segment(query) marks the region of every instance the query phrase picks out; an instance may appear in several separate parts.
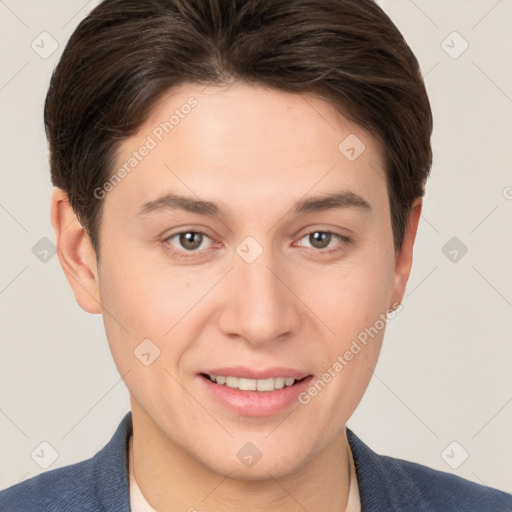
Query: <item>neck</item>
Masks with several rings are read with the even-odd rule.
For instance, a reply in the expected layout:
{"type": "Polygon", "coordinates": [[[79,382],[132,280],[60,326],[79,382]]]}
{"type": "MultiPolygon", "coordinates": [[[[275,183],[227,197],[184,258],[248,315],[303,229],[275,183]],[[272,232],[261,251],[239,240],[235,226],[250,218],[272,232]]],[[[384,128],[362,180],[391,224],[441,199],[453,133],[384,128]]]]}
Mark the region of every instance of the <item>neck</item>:
{"type": "Polygon", "coordinates": [[[348,499],[350,479],[349,450],[345,430],[341,431],[329,445],[294,471],[278,478],[272,477],[270,470],[267,478],[259,480],[241,480],[211,469],[191,454],[174,443],[158,428],[145,412],[132,401],[133,436],[130,441],[130,451],[135,479],[144,497],[153,508],[162,512],[198,511],[207,508],[209,512],[229,512],[233,511],[256,512],[263,510],[278,510],[282,512],[301,510],[324,510],[328,512],[345,512],[348,499]]]}

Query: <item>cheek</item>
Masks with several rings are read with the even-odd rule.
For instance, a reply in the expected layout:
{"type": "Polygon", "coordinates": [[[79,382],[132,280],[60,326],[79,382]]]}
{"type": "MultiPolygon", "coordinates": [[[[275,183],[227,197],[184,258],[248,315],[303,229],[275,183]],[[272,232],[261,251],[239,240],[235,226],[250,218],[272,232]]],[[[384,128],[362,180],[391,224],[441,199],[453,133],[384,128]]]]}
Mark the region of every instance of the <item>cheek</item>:
{"type": "Polygon", "coordinates": [[[121,258],[114,257],[110,254],[105,256],[105,262],[101,264],[105,269],[104,276],[101,280],[100,286],[102,302],[105,308],[121,317],[125,323],[130,325],[135,333],[160,337],[185,313],[188,304],[199,298],[199,290],[194,291],[195,287],[191,286],[194,276],[190,273],[173,271],[170,267],[161,261],[153,261],[143,250],[135,249],[121,258]]]}
{"type": "Polygon", "coordinates": [[[115,360],[122,374],[132,367],[139,371],[140,363],[133,355],[147,346],[158,354],[158,363],[171,367],[175,367],[186,347],[187,339],[183,330],[190,329],[190,320],[194,318],[194,309],[208,289],[204,282],[209,283],[207,277],[198,272],[190,272],[183,269],[172,269],[168,264],[142,257],[141,251],[136,250],[122,258],[112,257],[108,251],[104,251],[105,257],[103,262],[100,283],[101,300],[104,312],[103,317],[106,334],[115,360]],[[145,340],[151,340],[151,344],[141,345],[145,340]]]}
{"type": "Polygon", "coordinates": [[[309,276],[303,274],[301,278],[301,296],[307,298],[306,303],[328,329],[326,339],[332,340],[331,346],[340,349],[367,327],[373,325],[380,315],[387,310],[391,287],[390,273],[387,268],[390,264],[382,258],[369,258],[343,263],[324,272],[316,272],[309,276]]]}
{"type": "MultiPolygon", "coordinates": [[[[105,266],[104,277],[101,282],[102,304],[104,308],[103,319],[107,338],[113,358],[120,374],[126,377],[124,381],[131,394],[141,404],[154,412],[163,404],[158,404],[158,395],[155,390],[174,390],[179,397],[172,376],[179,378],[178,364],[187,348],[187,338],[183,336],[182,328],[187,322],[181,320],[190,308],[183,292],[176,293],[176,285],[180,284],[159,272],[151,272],[148,267],[142,268],[129,272],[130,265],[125,261],[109,267],[105,266]]],[[[167,397],[169,392],[162,392],[167,397]]]]}
{"type": "Polygon", "coordinates": [[[379,250],[377,244],[375,251],[368,251],[366,256],[334,273],[324,280],[324,294],[317,292],[315,298],[317,310],[323,312],[322,320],[336,333],[326,337],[327,360],[325,365],[326,371],[330,371],[323,380],[328,381],[326,393],[322,392],[327,413],[337,417],[341,424],[348,420],[346,411],[353,411],[361,399],[367,387],[378,359],[387,323],[386,318],[391,290],[393,261],[389,251],[379,250]]]}

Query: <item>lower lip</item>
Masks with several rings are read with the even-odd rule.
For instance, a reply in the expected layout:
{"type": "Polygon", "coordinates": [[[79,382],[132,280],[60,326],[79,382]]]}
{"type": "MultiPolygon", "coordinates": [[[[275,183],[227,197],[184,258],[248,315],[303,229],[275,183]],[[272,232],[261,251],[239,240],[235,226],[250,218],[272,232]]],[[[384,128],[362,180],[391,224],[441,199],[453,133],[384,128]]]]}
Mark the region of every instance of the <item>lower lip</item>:
{"type": "Polygon", "coordinates": [[[309,376],[291,386],[285,387],[278,390],[264,392],[256,391],[244,391],[224,385],[217,384],[199,374],[199,378],[213,396],[225,406],[240,415],[256,417],[261,416],[271,416],[289,407],[298,401],[297,396],[307,388],[313,376],[309,376]]]}

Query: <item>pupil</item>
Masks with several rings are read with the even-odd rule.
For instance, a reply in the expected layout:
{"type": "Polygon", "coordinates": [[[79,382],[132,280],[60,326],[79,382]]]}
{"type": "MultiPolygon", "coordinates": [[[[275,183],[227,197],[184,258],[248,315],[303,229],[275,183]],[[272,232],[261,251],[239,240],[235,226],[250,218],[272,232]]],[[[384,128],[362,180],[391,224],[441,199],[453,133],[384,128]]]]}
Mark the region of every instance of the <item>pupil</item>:
{"type": "Polygon", "coordinates": [[[324,248],[328,246],[331,239],[331,234],[326,232],[315,232],[311,234],[310,235],[310,241],[314,248],[324,248]]]}

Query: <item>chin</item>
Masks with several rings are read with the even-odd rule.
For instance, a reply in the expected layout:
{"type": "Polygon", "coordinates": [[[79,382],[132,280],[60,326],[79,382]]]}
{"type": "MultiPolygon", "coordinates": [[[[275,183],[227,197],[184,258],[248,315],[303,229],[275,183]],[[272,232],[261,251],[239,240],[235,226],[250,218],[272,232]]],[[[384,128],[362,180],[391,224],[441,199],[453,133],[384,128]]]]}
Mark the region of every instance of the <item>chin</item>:
{"type": "MultiPolygon", "coordinates": [[[[261,458],[252,461],[242,462],[244,458],[244,452],[241,453],[240,460],[237,452],[228,447],[220,457],[224,456],[224,460],[218,461],[211,465],[209,461],[198,459],[199,463],[209,468],[210,470],[223,476],[227,476],[231,479],[250,482],[261,481],[267,481],[272,479],[285,477],[298,471],[305,462],[301,457],[287,457],[285,453],[275,453],[265,456],[265,453],[261,453],[261,458]],[[233,453],[235,457],[227,459],[226,453],[233,453]]],[[[298,447],[296,454],[304,455],[298,447]]],[[[248,449],[246,453],[251,453],[248,449]]]]}

